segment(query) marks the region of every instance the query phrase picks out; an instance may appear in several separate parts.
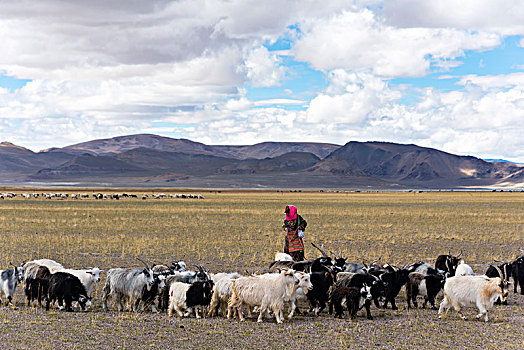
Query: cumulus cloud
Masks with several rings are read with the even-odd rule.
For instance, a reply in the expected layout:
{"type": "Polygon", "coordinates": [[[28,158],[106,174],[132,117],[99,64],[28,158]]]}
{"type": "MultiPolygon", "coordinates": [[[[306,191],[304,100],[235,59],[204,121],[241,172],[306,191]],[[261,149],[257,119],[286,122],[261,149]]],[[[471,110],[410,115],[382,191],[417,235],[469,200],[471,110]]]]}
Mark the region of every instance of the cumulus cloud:
{"type": "Polygon", "coordinates": [[[244,70],[245,68],[247,78],[254,87],[269,87],[278,85],[285,75],[285,68],[280,65],[280,61],[276,55],[270,54],[265,47],[257,47],[250,52],[244,64],[244,70]]]}
{"type": "Polygon", "coordinates": [[[360,70],[371,69],[374,74],[386,77],[413,77],[422,76],[428,73],[432,63],[442,64],[442,61],[451,60],[464,55],[465,50],[485,50],[500,45],[500,35],[488,32],[474,32],[449,28],[398,28],[385,24],[373,11],[366,9],[355,11],[345,11],[328,19],[316,21],[304,29],[304,34],[292,50],[298,60],[310,62],[315,68],[325,70],[339,69],[360,70]]]}
{"type": "Polygon", "coordinates": [[[375,111],[378,106],[384,106],[399,98],[401,94],[388,88],[387,83],[379,78],[368,73],[348,73],[342,70],[331,71],[330,78],[331,83],[325,94],[320,94],[311,101],[307,115],[307,121],[315,123],[329,123],[360,124],[366,122],[367,118],[375,111]]]}

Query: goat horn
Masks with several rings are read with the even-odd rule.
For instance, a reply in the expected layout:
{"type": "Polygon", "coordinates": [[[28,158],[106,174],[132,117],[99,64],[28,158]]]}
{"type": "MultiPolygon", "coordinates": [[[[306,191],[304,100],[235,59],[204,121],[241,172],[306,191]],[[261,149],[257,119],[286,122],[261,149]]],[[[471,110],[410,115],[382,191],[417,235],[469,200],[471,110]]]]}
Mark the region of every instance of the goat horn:
{"type": "Polygon", "coordinates": [[[505,282],[505,278],[502,272],[499,267],[495,265],[490,265],[492,266],[496,269],[503,283],[505,282]]]}
{"type": "Polygon", "coordinates": [[[458,256],[457,257],[457,258],[461,256],[462,254],[462,250],[461,250],[458,256]]]}
{"type": "Polygon", "coordinates": [[[145,262],[141,259],[137,257],[136,259],[143,263],[145,265],[146,269],[150,269],[146,262],[145,262]]]}
{"type": "Polygon", "coordinates": [[[328,257],[329,256],[325,253],[326,252],[317,246],[312,242],[311,241],[311,245],[317,249],[322,253],[324,257],[328,257]]]}
{"type": "Polygon", "coordinates": [[[373,261],[372,261],[370,265],[371,265],[381,260],[382,257],[380,256],[379,258],[373,261]]]}

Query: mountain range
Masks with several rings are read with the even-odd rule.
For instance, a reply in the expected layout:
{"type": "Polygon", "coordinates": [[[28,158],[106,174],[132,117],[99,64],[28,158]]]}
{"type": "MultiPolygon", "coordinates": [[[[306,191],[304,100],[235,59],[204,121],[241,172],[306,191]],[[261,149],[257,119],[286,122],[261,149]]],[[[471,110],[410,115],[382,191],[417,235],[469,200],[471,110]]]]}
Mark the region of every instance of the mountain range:
{"type": "Polygon", "coordinates": [[[327,143],[271,142],[240,146],[209,145],[185,139],[177,139],[149,134],[138,134],[90,141],[60,148],[52,148],[35,152],[8,142],[0,142],[0,182],[4,184],[33,185],[75,184],[81,186],[203,187],[208,188],[262,188],[377,189],[431,188],[524,188],[524,166],[507,162],[490,162],[471,156],[460,156],[411,144],[400,144],[384,142],[349,142],[343,146],[327,143]]]}

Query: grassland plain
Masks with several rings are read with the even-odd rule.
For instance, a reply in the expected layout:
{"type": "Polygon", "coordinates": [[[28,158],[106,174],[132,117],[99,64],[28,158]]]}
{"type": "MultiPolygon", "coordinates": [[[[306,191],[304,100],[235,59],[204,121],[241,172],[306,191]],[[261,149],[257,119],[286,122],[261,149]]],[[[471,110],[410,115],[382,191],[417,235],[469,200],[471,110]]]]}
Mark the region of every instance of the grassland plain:
{"type": "MultiPolygon", "coordinates": [[[[477,273],[483,273],[489,263],[496,259],[510,260],[520,254],[519,249],[524,247],[524,192],[371,192],[353,193],[193,191],[205,195],[203,200],[189,199],[56,200],[15,198],[0,201],[0,267],[7,268],[10,262],[18,263],[37,258],[51,258],[73,268],[97,266],[106,270],[113,267],[141,266],[134,257],[146,258],[156,263],[165,263],[175,259],[184,259],[188,264],[201,264],[211,272],[236,271],[243,273],[263,272],[276,252],[282,249],[283,233],[280,227],[285,204],[295,204],[309,223],[306,233],[306,258],[320,255],[307,242],[323,243],[326,249],[342,253],[350,261],[375,260],[400,265],[421,260],[433,263],[438,254],[460,251],[477,273]]],[[[372,309],[375,320],[369,321],[359,314],[359,321],[337,320],[325,313],[319,317],[300,315],[280,326],[268,319],[261,325],[250,319],[243,323],[216,318],[198,320],[170,318],[165,314],[102,312],[101,297],[105,277],[103,273],[102,282],[97,286],[93,311],[68,313],[25,306],[21,287],[17,291],[17,308],[0,307],[0,349],[63,349],[224,348],[351,348],[504,349],[524,347],[524,296],[510,292],[510,305],[494,309],[489,323],[472,320],[464,322],[452,310],[445,320],[437,320],[435,310],[407,310],[404,290],[398,296],[398,311],[372,309]]],[[[471,308],[467,313],[472,317],[475,311],[471,308]]]]}

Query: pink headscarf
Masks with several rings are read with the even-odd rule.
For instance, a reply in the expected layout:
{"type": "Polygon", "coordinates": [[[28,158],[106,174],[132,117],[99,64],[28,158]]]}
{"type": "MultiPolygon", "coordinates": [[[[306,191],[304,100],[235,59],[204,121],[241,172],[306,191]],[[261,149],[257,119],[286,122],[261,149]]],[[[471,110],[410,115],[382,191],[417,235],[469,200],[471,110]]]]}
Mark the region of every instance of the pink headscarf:
{"type": "Polygon", "coordinates": [[[285,207],[287,208],[286,209],[290,208],[289,209],[289,213],[286,213],[286,217],[285,220],[295,220],[297,217],[297,210],[296,206],[292,205],[289,205],[285,207]]]}

